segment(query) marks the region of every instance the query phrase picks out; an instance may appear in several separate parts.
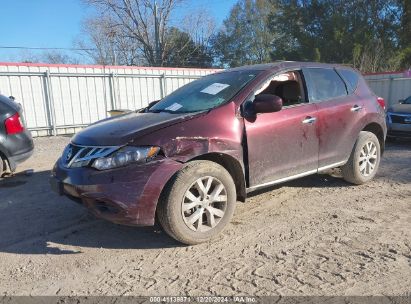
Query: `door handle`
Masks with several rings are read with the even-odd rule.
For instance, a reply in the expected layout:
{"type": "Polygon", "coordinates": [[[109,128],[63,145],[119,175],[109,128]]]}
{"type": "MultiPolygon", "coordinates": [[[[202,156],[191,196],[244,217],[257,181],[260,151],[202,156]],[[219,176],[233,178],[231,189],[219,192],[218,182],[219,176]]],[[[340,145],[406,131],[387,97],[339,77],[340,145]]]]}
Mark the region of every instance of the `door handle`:
{"type": "Polygon", "coordinates": [[[311,124],[315,122],[316,120],[316,118],[314,117],[309,116],[305,118],[302,122],[304,124],[311,124]]]}
{"type": "Polygon", "coordinates": [[[355,105],[350,109],[352,113],[353,112],[357,112],[361,110],[363,108],[361,106],[355,105]]]}

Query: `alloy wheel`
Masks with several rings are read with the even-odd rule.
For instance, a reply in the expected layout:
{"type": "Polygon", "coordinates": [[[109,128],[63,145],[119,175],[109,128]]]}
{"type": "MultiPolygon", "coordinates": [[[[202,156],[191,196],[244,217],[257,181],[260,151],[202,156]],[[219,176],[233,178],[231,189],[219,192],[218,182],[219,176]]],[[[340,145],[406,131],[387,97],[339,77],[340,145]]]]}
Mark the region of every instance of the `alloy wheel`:
{"type": "Polygon", "coordinates": [[[185,224],[192,230],[198,232],[205,232],[217,226],[220,221],[224,216],[227,205],[227,192],[225,187],[220,180],[214,177],[206,176],[198,179],[189,187],[184,196],[182,203],[182,214],[185,224]]]}
{"type": "Polygon", "coordinates": [[[372,174],[375,169],[377,162],[378,158],[378,154],[377,147],[372,141],[369,141],[365,143],[365,144],[362,148],[360,153],[359,162],[359,169],[361,174],[366,177],[372,174]]]}

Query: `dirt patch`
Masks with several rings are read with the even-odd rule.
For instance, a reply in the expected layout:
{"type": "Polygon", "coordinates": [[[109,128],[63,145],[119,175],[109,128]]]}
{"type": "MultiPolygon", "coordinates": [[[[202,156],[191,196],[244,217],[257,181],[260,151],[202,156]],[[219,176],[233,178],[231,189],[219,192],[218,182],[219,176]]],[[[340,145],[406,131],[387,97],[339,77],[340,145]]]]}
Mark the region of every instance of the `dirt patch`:
{"type": "Polygon", "coordinates": [[[159,226],[137,228],[120,226],[96,219],[80,206],[51,192],[48,182],[49,170],[70,139],[63,137],[35,139],[36,150],[32,158],[18,168],[17,176],[0,180],[0,295],[253,295],[402,295],[411,292],[411,142],[398,142],[388,146],[377,177],[373,182],[362,186],[351,186],[339,178],[326,175],[316,175],[284,184],[255,194],[244,203],[238,203],[233,221],[215,241],[190,247],[180,245],[168,237],[159,226]],[[22,174],[24,169],[35,169],[32,177],[22,174]]]}

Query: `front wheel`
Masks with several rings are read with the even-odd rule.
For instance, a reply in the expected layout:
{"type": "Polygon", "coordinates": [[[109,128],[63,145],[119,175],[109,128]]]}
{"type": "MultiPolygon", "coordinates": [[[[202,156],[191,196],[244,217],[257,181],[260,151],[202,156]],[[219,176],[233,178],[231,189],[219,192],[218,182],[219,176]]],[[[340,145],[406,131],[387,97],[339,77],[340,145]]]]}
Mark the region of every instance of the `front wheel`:
{"type": "Polygon", "coordinates": [[[363,184],[373,179],[378,170],[381,154],[380,144],[378,139],[375,134],[365,131],[361,131],[352,151],[352,152],[348,161],[342,168],[342,174],[344,179],[349,182],[355,184],[363,184]]]}
{"type": "Polygon", "coordinates": [[[234,212],[236,200],[236,189],[232,177],[226,169],[218,164],[210,161],[194,161],[189,163],[175,175],[165,188],[160,199],[157,212],[160,223],[166,232],[172,237],[185,244],[191,245],[201,243],[209,240],[221,232],[230,220],[234,212]]]}

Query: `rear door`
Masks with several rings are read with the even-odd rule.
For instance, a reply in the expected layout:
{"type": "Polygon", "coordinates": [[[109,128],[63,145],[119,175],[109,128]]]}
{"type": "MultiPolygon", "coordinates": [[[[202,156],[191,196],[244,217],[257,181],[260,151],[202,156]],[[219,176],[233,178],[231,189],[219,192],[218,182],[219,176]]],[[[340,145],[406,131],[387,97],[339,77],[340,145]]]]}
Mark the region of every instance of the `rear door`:
{"type": "MultiPolygon", "coordinates": [[[[351,78],[352,82],[345,82],[340,74],[334,68],[305,68],[303,72],[307,83],[309,100],[317,105],[318,110],[317,115],[318,120],[317,124],[319,140],[319,168],[330,167],[339,165],[347,160],[358,135],[358,122],[364,112],[363,106],[363,102],[357,95],[353,94],[356,86],[355,77],[351,78]]],[[[352,73],[356,72],[346,70],[352,73]]]]}
{"type": "Polygon", "coordinates": [[[316,125],[317,109],[316,105],[307,102],[301,71],[293,71],[297,77],[290,77],[283,73],[278,74],[266,80],[272,84],[267,86],[267,82],[257,89],[248,101],[252,103],[255,93],[275,94],[283,98],[284,104],[283,108],[280,112],[259,114],[253,119],[244,119],[245,123],[248,154],[248,174],[251,188],[280,181],[296,175],[304,175],[316,172],[318,164],[318,154],[319,144],[316,132],[316,125]],[[261,88],[266,88],[262,93],[261,88]]]}

